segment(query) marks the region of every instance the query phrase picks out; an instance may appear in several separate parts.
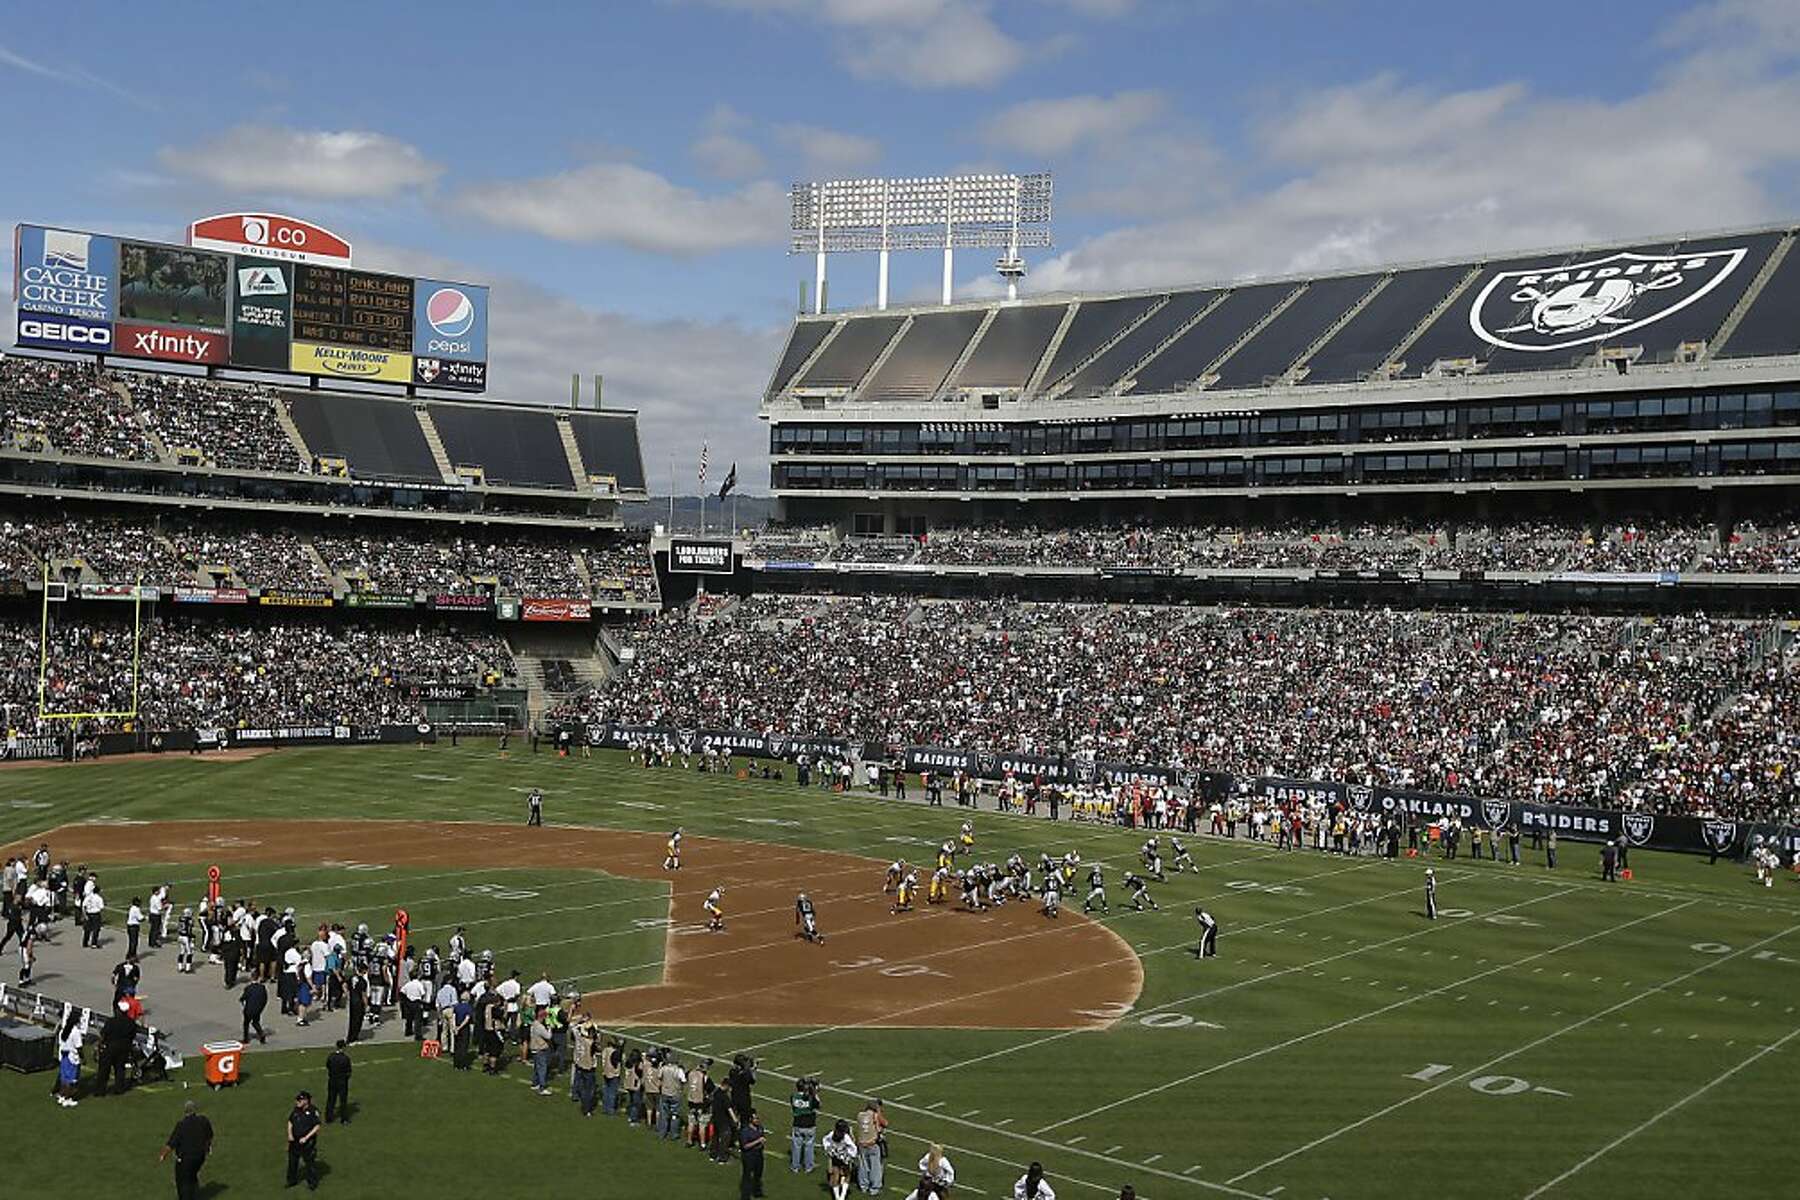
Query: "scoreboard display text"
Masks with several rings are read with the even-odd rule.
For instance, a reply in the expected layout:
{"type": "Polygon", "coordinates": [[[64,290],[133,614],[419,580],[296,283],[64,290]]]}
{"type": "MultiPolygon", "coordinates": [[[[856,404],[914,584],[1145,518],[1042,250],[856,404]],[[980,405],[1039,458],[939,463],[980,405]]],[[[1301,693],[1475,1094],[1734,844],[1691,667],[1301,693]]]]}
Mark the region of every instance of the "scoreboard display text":
{"type": "Polygon", "coordinates": [[[293,340],[410,354],[414,341],[414,280],[410,278],[307,264],[296,264],[293,300],[293,340]]]}

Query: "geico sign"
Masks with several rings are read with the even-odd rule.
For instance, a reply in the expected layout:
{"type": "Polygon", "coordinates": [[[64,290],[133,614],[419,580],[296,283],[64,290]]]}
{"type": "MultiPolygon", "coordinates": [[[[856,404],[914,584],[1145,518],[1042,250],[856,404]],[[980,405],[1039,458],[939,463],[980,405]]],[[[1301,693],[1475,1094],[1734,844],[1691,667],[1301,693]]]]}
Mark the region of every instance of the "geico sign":
{"type": "Polygon", "coordinates": [[[18,327],[19,338],[105,349],[112,345],[112,333],[109,326],[98,324],[86,324],[21,318],[18,327]]]}

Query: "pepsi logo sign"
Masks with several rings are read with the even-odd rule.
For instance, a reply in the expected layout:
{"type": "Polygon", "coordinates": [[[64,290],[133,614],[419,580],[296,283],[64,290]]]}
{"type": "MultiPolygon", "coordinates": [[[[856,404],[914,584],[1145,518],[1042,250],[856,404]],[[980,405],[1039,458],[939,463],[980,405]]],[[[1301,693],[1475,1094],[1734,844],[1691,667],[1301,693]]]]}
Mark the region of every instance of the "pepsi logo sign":
{"type": "Polygon", "coordinates": [[[469,297],[461,289],[447,287],[438,289],[428,298],[427,309],[428,322],[437,333],[446,338],[458,338],[468,333],[475,320],[475,307],[469,297]]]}

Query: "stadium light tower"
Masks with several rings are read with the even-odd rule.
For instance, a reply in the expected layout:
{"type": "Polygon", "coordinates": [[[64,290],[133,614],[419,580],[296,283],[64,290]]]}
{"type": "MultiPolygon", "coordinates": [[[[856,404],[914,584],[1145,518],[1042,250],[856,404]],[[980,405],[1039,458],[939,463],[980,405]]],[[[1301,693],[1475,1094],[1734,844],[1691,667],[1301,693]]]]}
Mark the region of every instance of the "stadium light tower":
{"type": "Polygon", "coordinates": [[[954,250],[961,248],[996,248],[1002,252],[995,269],[1007,282],[1009,298],[1016,299],[1018,279],[1026,272],[1020,250],[1051,246],[1052,176],[1047,173],[840,180],[794,184],[791,190],[792,223],[791,254],[815,254],[814,313],[823,312],[827,254],[875,251],[878,255],[878,308],[887,308],[890,251],[941,249],[943,256],[942,303],[952,300],[954,250]]]}

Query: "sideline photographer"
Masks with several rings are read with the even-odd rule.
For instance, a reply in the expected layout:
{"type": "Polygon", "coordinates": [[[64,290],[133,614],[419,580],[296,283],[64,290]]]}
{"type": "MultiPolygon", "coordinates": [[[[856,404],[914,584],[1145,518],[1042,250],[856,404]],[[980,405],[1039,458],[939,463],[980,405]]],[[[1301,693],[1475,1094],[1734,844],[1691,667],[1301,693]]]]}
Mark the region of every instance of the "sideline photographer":
{"type": "Polygon", "coordinates": [[[817,1076],[803,1076],[796,1079],[790,1101],[792,1124],[790,1156],[790,1171],[811,1173],[815,1167],[815,1147],[818,1113],[821,1106],[820,1095],[820,1082],[817,1076]]]}

